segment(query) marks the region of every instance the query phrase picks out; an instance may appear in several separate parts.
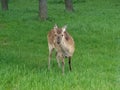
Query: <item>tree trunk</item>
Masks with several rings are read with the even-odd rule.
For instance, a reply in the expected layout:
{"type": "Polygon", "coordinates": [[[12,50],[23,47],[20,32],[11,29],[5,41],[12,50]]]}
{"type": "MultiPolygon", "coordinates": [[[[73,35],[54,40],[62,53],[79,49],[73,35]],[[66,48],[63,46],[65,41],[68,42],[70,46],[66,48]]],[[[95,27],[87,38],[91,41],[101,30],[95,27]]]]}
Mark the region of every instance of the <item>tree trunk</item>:
{"type": "Polygon", "coordinates": [[[73,9],[72,0],[65,0],[65,6],[66,10],[70,12],[74,10],[73,9]]]}
{"type": "Polygon", "coordinates": [[[1,0],[2,11],[3,10],[5,10],[3,11],[8,10],[8,0],[1,0]]]}
{"type": "Polygon", "coordinates": [[[47,18],[47,1],[45,0],[39,0],[39,16],[41,20],[46,20],[47,18]]]}

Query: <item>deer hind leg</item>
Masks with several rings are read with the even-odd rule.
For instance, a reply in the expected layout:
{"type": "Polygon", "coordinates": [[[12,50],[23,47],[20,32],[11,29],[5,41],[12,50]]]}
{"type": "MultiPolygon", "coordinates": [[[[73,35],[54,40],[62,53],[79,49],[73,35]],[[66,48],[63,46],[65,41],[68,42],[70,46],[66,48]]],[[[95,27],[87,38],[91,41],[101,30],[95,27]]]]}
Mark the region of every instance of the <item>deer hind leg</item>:
{"type": "Polygon", "coordinates": [[[62,73],[64,76],[64,64],[65,66],[64,58],[62,58],[62,73]]]}
{"type": "Polygon", "coordinates": [[[71,57],[68,57],[69,61],[69,66],[70,72],[72,70],[71,63],[71,57]]]}
{"type": "Polygon", "coordinates": [[[49,43],[48,47],[49,45],[49,51],[48,64],[48,68],[50,71],[50,63],[52,55],[52,52],[54,49],[49,43]]]}

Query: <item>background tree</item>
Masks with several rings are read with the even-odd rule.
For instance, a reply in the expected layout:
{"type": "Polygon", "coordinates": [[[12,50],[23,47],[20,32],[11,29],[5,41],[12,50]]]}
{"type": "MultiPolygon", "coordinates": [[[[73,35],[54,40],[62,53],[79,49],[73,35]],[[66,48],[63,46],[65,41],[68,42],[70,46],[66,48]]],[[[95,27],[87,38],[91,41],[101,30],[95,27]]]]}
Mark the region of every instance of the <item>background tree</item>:
{"type": "Polygon", "coordinates": [[[73,7],[72,0],[64,0],[65,2],[65,6],[66,10],[71,12],[72,10],[73,12],[73,7]]]}
{"type": "Polygon", "coordinates": [[[3,11],[8,10],[8,0],[1,0],[2,11],[3,10],[5,10],[3,11]]]}
{"type": "Polygon", "coordinates": [[[47,18],[47,1],[45,0],[39,0],[39,16],[41,20],[46,20],[47,18]]]}

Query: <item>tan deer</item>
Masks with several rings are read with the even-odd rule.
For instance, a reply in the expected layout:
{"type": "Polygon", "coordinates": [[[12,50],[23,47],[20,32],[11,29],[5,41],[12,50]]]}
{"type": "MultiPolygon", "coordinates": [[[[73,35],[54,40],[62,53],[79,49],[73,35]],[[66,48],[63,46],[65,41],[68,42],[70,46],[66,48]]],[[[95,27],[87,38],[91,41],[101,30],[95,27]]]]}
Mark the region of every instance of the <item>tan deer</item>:
{"type": "Polygon", "coordinates": [[[58,27],[56,24],[53,29],[50,31],[49,32],[47,36],[48,40],[49,53],[48,62],[48,69],[50,69],[50,62],[52,55],[53,50],[55,49],[56,51],[56,56],[58,65],[60,68],[60,64],[59,61],[62,60],[62,72],[64,75],[64,67],[65,61],[64,63],[64,58],[68,58],[69,62],[69,67],[70,71],[72,70],[71,65],[71,58],[73,55],[75,49],[74,42],[73,38],[67,33],[69,32],[66,32],[66,30],[67,26],[61,27],[63,28],[58,28],[58,27]]]}

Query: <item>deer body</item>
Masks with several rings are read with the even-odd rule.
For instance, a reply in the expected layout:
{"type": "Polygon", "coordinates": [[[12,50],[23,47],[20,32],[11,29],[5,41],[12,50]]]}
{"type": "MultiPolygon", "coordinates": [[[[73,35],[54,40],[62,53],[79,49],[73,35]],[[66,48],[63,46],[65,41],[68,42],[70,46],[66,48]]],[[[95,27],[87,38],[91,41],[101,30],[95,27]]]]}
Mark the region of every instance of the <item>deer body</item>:
{"type": "Polygon", "coordinates": [[[74,46],[74,41],[72,37],[66,32],[66,26],[65,26],[62,28],[58,28],[56,24],[53,29],[49,32],[47,36],[48,40],[49,53],[48,64],[48,69],[50,69],[50,62],[53,50],[55,49],[56,51],[56,56],[58,64],[59,67],[60,65],[59,61],[62,60],[62,71],[64,75],[64,66],[65,62],[64,64],[64,58],[68,58],[69,60],[69,65],[70,71],[72,69],[71,66],[71,58],[73,55],[75,47],[74,46]]]}

